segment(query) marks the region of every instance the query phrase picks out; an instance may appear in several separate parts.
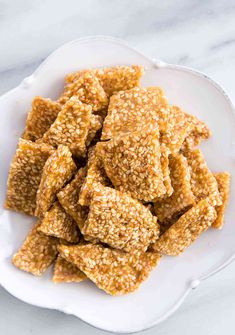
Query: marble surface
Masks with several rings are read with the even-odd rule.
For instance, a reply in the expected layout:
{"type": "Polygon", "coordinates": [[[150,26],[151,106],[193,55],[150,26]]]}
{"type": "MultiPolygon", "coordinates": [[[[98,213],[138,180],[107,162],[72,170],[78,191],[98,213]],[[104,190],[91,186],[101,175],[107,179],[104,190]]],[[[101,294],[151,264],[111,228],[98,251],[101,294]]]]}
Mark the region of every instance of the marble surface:
{"type": "MultiPolygon", "coordinates": [[[[235,102],[234,78],[235,70],[235,0],[222,1],[212,0],[203,1],[197,0],[168,0],[163,1],[137,0],[133,1],[121,0],[88,0],[84,1],[72,0],[63,1],[53,0],[0,0],[0,95],[18,85],[23,78],[33,72],[42,61],[56,48],[66,42],[79,37],[97,34],[109,35],[125,39],[132,45],[150,56],[170,62],[193,67],[206,73],[221,84],[235,102]]],[[[166,321],[153,329],[147,330],[144,334],[189,334],[193,335],[200,334],[218,335],[222,333],[231,334],[234,330],[235,304],[235,264],[231,264],[226,269],[203,283],[189,295],[184,303],[175,314],[166,321]]],[[[104,334],[104,332],[95,329],[85,324],[73,316],[68,316],[56,311],[41,309],[28,305],[17,300],[0,288],[0,334],[9,335],[17,334],[21,335],[38,334],[48,335],[52,333],[61,334],[104,334]]]]}

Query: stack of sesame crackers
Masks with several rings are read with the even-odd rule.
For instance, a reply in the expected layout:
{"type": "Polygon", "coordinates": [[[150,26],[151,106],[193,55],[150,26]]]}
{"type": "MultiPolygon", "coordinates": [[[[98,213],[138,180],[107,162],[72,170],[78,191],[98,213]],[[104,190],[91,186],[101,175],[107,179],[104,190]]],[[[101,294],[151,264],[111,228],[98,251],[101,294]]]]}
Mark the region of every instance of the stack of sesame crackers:
{"type": "Polygon", "coordinates": [[[84,70],[70,74],[66,78],[64,90],[57,101],[39,97],[34,99],[26,121],[26,127],[19,141],[15,156],[10,167],[7,195],[5,205],[8,209],[37,217],[37,221],[21,247],[13,256],[12,261],[15,266],[24,271],[40,276],[54,263],[53,281],[57,283],[66,282],[79,282],[88,279],[94,282],[99,288],[112,295],[126,294],[135,291],[158,264],[162,255],[178,256],[205,231],[209,228],[222,228],[224,221],[224,214],[229,195],[230,174],[226,172],[214,173],[210,171],[198,146],[201,141],[208,139],[212,134],[205,123],[175,106],[170,105],[162,89],[158,87],[140,87],[140,79],[144,72],[142,66],[119,66],[111,68],[84,70]]]}

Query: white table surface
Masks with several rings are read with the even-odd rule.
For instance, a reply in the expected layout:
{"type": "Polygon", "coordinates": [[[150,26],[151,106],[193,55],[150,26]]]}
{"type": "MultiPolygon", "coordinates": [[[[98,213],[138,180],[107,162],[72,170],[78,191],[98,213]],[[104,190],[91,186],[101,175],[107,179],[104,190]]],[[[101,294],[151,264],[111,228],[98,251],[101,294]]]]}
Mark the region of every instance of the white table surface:
{"type": "MultiPolygon", "coordinates": [[[[38,0],[0,0],[0,93],[3,93],[19,84],[22,79],[33,72],[42,61],[56,48],[66,42],[79,37],[97,34],[110,35],[122,38],[152,57],[162,59],[168,62],[190,66],[205,72],[222,85],[235,102],[235,0],[222,1],[214,0],[177,0],[158,1],[138,0],[38,0]]],[[[176,313],[163,323],[144,333],[163,335],[173,334],[208,335],[233,334],[235,330],[234,322],[235,314],[235,263],[231,265],[215,276],[204,282],[188,296],[186,300],[176,313]]],[[[56,311],[41,309],[28,305],[16,299],[0,288],[0,335],[21,335],[78,334],[93,335],[105,333],[89,326],[73,316],[68,316],[56,311]]]]}

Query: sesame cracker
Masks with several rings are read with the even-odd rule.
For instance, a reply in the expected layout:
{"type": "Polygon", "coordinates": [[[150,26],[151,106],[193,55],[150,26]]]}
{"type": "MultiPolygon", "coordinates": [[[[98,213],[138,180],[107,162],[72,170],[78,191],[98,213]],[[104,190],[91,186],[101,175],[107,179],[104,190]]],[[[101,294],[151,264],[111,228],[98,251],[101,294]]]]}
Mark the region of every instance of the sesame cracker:
{"type": "Polygon", "coordinates": [[[101,140],[105,140],[110,139],[123,133],[127,133],[135,131],[142,131],[144,125],[149,128],[155,128],[156,123],[158,122],[160,131],[166,127],[166,121],[168,117],[168,111],[167,100],[162,89],[158,87],[138,88],[139,87],[126,91],[122,91],[111,97],[108,109],[108,113],[104,121],[101,140]]]}
{"type": "Polygon", "coordinates": [[[91,105],[93,111],[98,111],[104,109],[108,104],[108,99],[106,94],[98,79],[92,71],[88,71],[81,73],[82,74],[71,82],[66,84],[64,91],[58,101],[62,104],[66,103],[72,96],[76,96],[80,101],[86,104],[91,105]]]}
{"type": "Polygon", "coordinates": [[[37,192],[40,182],[44,166],[48,158],[53,151],[53,148],[45,144],[37,144],[20,138],[16,153],[13,159],[11,164],[9,173],[7,186],[8,186],[6,199],[5,204],[5,208],[17,211],[22,212],[29,215],[34,215],[35,210],[36,206],[36,196],[37,192]]]}
{"type": "Polygon", "coordinates": [[[71,215],[76,222],[80,230],[82,230],[85,221],[88,213],[88,208],[86,207],[81,206],[78,202],[79,200],[79,196],[81,188],[86,176],[87,169],[85,168],[81,168],[76,175],[72,181],[68,184],[58,193],[57,194],[58,199],[60,203],[68,214],[71,215]]]}
{"type": "Polygon", "coordinates": [[[63,258],[59,255],[56,260],[54,268],[53,277],[52,279],[54,283],[68,283],[75,282],[77,283],[82,281],[86,279],[87,278],[85,274],[75,265],[69,262],[63,258]]]}
{"type": "Polygon", "coordinates": [[[26,238],[23,244],[17,253],[13,255],[12,263],[21,270],[32,273],[34,275],[39,276],[43,274],[48,268],[57,256],[58,252],[57,250],[58,240],[57,238],[48,236],[38,231],[38,227],[40,224],[40,220],[33,228],[26,238]]]}
{"type": "Polygon", "coordinates": [[[175,106],[171,106],[170,109],[168,116],[166,128],[165,130],[161,132],[161,143],[165,145],[169,150],[171,154],[177,154],[181,148],[182,145],[185,139],[191,131],[194,125],[190,122],[188,120],[185,116],[185,114],[179,107],[175,106]]]}
{"type": "Polygon", "coordinates": [[[98,79],[101,85],[108,96],[110,96],[119,91],[131,89],[140,85],[140,79],[144,72],[143,67],[138,65],[133,65],[131,66],[121,66],[109,67],[101,69],[85,70],[70,74],[66,78],[66,82],[69,83],[75,82],[84,72],[93,72],[98,79]]]}
{"type": "Polygon", "coordinates": [[[72,158],[72,155],[68,147],[61,145],[59,145],[56,151],[49,157],[44,166],[42,176],[39,187],[37,193],[37,197],[36,202],[37,206],[35,212],[36,216],[43,217],[45,213],[49,210],[55,200],[57,194],[68,180],[72,177],[76,170],[76,166],[72,158]]]}
{"type": "Polygon", "coordinates": [[[88,134],[86,140],[86,147],[89,147],[92,141],[94,141],[94,140],[96,137],[98,142],[99,138],[98,136],[97,138],[97,133],[102,127],[103,122],[103,118],[99,115],[96,115],[92,114],[91,116],[89,129],[88,134]]]}
{"type": "Polygon", "coordinates": [[[199,145],[202,140],[206,140],[207,139],[211,136],[211,132],[207,125],[202,121],[197,118],[196,116],[188,114],[185,113],[188,120],[193,127],[190,133],[185,139],[184,143],[183,144],[183,149],[187,150],[188,149],[193,149],[198,145],[199,145]]]}
{"type": "Polygon", "coordinates": [[[38,231],[39,231],[47,235],[52,236],[63,239],[69,242],[74,243],[78,242],[79,240],[79,234],[76,223],[70,215],[65,212],[63,208],[59,203],[60,202],[56,201],[48,212],[46,212],[38,229],[38,231]]]}
{"type": "Polygon", "coordinates": [[[111,184],[105,172],[101,158],[97,153],[97,145],[94,147],[92,147],[88,154],[87,173],[86,177],[82,186],[81,189],[79,197],[79,204],[83,206],[89,206],[91,198],[93,191],[97,186],[100,183],[106,186],[110,186],[111,184]]]}
{"type": "Polygon", "coordinates": [[[215,173],[214,175],[216,179],[218,186],[219,192],[222,200],[222,204],[220,206],[216,206],[215,208],[217,212],[217,217],[215,221],[213,222],[212,227],[215,228],[220,229],[223,227],[224,223],[224,217],[225,209],[227,205],[229,199],[230,179],[230,174],[227,172],[222,172],[220,173],[215,173]]]}
{"type": "Polygon", "coordinates": [[[46,99],[38,96],[33,99],[31,111],[28,114],[26,122],[26,127],[24,133],[22,137],[31,141],[35,141],[41,138],[44,134],[50,127],[55,120],[57,116],[61,109],[61,105],[59,103],[55,102],[50,99],[46,99]]]}
{"type": "Polygon", "coordinates": [[[107,175],[117,190],[128,194],[137,199],[147,201],[151,201],[162,196],[167,192],[163,180],[163,176],[161,162],[161,150],[159,140],[159,132],[157,128],[153,129],[149,129],[120,135],[115,137],[110,141],[97,144],[98,151],[103,163],[107,175]]]}
{"type": "Polygon", "coordinates": [[[221,201],[218,188],[217,182],[214,175],[209,169],[206,163],[202,153],[199,148],[195,150],[187,150],[183,152],[183,153],[187,160],[189,166],[190,172],[190,178],[191,188],[197,202],[205,198],[210,197],[212,205],[221,205],[221,201]]]}
{"type": "Polygon", "coordinates": [[[166,191],[164,197],[167,196],[171,196],[171,195],[173,192],[173,190],[171,182],[169,166],[169,154],[170,154],[169,150],[166,146],[162,145],[161,144],[160,152],[161,150],[161,155],[160,159],[161,167],[163,178],[163,183],[165,187],[166,191]]]}
{"type": "Polygon", "coordinates": [[[127,252],[130,252],[135,250],[146,251],[149,244],[155,241],[159,235],[159,226],[157,223],[157,218],[151,214],[150,210],[138,201],[125,194],[100,184],[93,192],[88,217],[83,228],[82,233],[88,235],[101,241],[116,249],[122,249],[127,252]]]}
{"type": "Polygon", "coordinates": [[[44,135],[41,140],[42,142],[47,143],[51,145],[56,147],[60,144],[67,145],[75,156],[85,155],[86,151],[86,141],[88,134],[90,126],[91,116],[91,106],[83,103],[79,101],[76,97],[72,97],[63,107],[61,111],[58,115],[55,121],[44,135]]]}
{"type": "Polygon", "coordinates": [[[163,222],[167,219],[171,219],[175,215],[177,215],[183,211],[190,208],[194,203],[195,199],[191,189],[190,178],[190,173],[187,161],[185,157],[181,154],[176,154],[175,156],[171,156],[169,162],[170,174],[172,186],[174,190],[171,196],[155,202],[154,209],[157,216],[160,221],[163,222]]]}
{"type": "Polygon", "coordinates": [[[158,253],[168,255],[175,256],[180,254],[200,236],[202,232],[203,232],[209,228],[216,218],[217,214],[215,208],[209,204],[208,199],[203,199],[184,214],[164,233],[160,237],[155,243],[152,247],[158,253]]]}
{"type": "Polygon", "coordinates": [[[59,251],[62,257],[76,265],[91,280],[101,289],[107,293],[113,295],[123,295],[137,290],[141,283],[146,280],[150,272],[156,267],[160,260],[159,254],[154,252],[137,253],[133,254],[125,253],[119,250],[110,249],[101,245],[87,244],[88,245],[68,246],[60,246],[59,251]]]}

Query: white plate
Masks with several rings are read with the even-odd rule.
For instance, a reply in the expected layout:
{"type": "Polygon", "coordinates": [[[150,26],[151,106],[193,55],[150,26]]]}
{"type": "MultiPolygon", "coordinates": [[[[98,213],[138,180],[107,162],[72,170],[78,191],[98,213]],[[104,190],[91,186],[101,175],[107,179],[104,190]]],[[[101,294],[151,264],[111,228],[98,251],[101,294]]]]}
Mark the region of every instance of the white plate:
{"type": "Polygon", "coordinates": [[[20,246],[32,224],[34,219],[19,214],[4,210],[3,205],[6,189],[7,176],[11,160],[14,154],[18,139],[23,130],[26,116],[32,100],[35,95],[40,95],[44,97],[57,98],[63,87],[63,79],[66,74],[77,69],[128,64],[143,64],[146,68],[146,73],[142,81],[143,85],[159,85],[164,89],[171,102],[182,107],[186,111],[194,114],[206,122],[212,130],[214,135],[211,139],[202,145],[203,150],[210,167],[214,171],[228,170],[234,177],[235,165],[234,161],[235,153],[235,121],[233,108],[229,99],[220,87],[205,75],[190,69],[152,60],[118,40],[105,37],[91,37],[77,40],[64,45],[47,58],[32,76],[27,78],[17,87],[0,98],[0,134],[1,156],[0,183],[1,187],[0,198],[0,284],[14,296],[24,301],[37,306],[55,309],[75,315],[90,324],[99,328],[115,332],[133,332],[142,330],[157,324],[165,319],[177,309],[191,289],[197,286],[203,280],[219,270],[227,264],[234,258],[235,248],[235,217],[231,204],[235,202],[235,178],[232,179],[230,204],[226,212],[226,225],[222,231],[211,229],[179,257],[163,257],[159,265],[137,292],[126,296],[118,297],[109,296],[98,289],[91,283],[87,282],[76,284],[53,284],[50,280],[50,270],[43,278],[37,278],[16,269],[11,263],[11,256],[20,246]]]}

